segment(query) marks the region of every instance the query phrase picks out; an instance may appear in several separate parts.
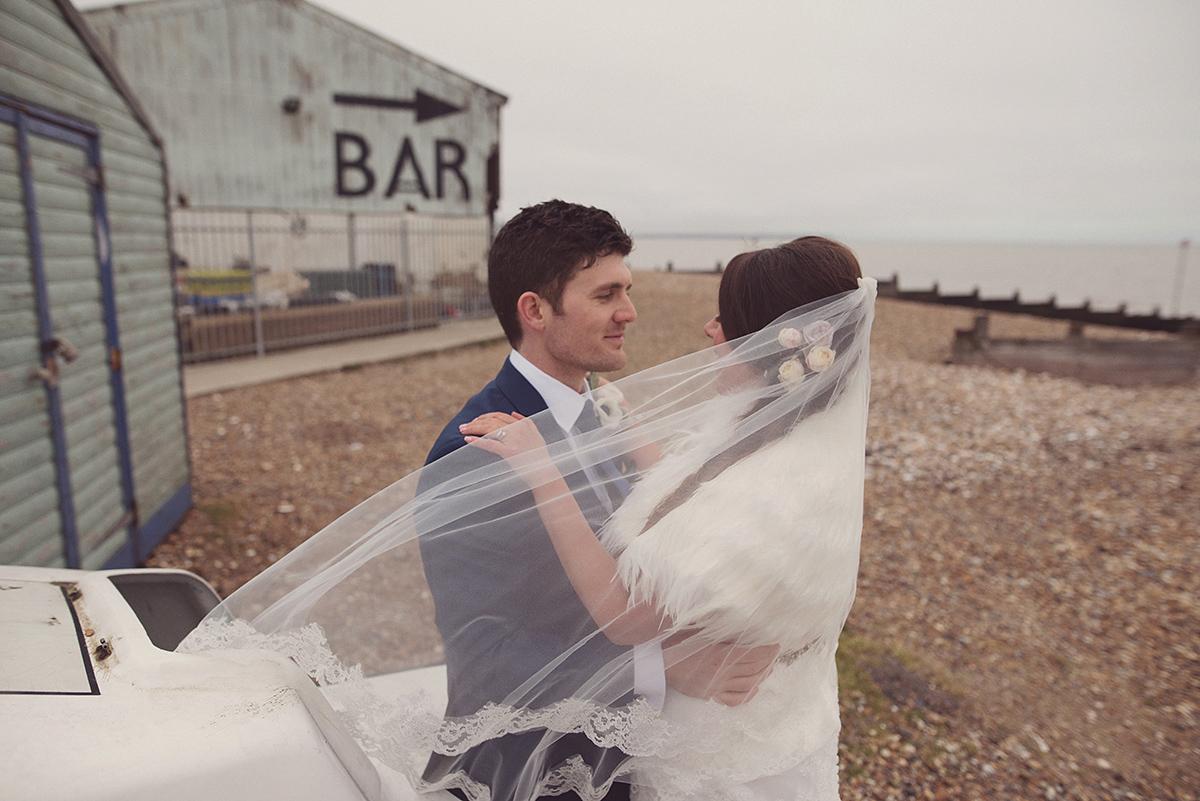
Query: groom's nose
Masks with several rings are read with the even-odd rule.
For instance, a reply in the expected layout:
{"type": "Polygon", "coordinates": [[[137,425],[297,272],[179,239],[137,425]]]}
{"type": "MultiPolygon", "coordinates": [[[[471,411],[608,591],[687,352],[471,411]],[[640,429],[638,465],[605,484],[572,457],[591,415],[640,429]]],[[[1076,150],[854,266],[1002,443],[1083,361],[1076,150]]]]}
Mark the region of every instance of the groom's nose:
{"type": "Polygon", "coordinates": [[[614,319],[623,323],[633,322],[637,317],[636,309],[631,298],[625,294],[623,301],[614,313],[614,319]]]}

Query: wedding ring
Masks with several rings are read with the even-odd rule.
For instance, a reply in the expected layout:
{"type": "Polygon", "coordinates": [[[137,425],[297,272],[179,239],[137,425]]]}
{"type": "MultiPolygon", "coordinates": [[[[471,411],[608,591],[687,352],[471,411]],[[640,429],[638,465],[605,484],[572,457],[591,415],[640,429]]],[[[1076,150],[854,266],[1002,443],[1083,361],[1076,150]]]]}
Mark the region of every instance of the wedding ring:
{"type": "Polygon", "coordinates": [[[506,431],[502,429],[496,431],[494,435],[494,439],[498,441],[503,440],[506,435],[506,431]]]}

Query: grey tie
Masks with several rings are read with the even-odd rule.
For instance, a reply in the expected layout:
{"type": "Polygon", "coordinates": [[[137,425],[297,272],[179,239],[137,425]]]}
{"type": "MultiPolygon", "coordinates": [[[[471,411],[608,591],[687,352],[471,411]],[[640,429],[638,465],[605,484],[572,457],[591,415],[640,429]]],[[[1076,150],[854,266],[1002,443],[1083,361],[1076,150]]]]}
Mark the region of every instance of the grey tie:
{"type": "MultiPolygon", "coordinates": [[[[620,504],[631,489],[629,482],[610,458],[598,459],[592,468],[603,483],[603,490],[597,489],[596,493],[604,506],[610,513],[620,504]]],[[[600,424],[594,404],[587,400],[572,429],[576,435],[583,436],[600,428],[600,424]]]]}

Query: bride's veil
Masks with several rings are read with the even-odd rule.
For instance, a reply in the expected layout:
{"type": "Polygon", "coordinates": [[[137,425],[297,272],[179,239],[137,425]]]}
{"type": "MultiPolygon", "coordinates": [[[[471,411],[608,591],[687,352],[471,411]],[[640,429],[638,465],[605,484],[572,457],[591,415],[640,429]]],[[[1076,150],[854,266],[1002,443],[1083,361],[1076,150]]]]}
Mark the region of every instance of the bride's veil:
{"type": "MultiPolygon", "coordinates": [[[[572,790],[589,799],[615,779],[637,782],[643,768],[718,747],[712,735],[662,712],[634,648],[612,642],[590,617],[567,581],[527,487],[503,459],[467,445],[378,493],[332,523],[226,599],[181,646],[181,651],[266,647],[290,657],[319,685],[349,731],[385,777],[403,778],[418,790],[456,787],[473,799],[526,798],[572,790]],[[407,670],[446,662],[450,700],[406,685],[407,670]],[[483,755],[496,742],[503,757],[483,755]]],[[[622,583],[634,600],[656,605],[664,612],[664,629],[636,652],[639,659],[665,641],[781,646],[780,673],[812,659],[829,659],[853,597],[861,522],[864,445],[869,382],[868,347],[876,284],[864,278],[857,289],[791,312],[755,334],[675,360],[595,389],[597,417],[566,435],[549,412],[532,417],[585,517],[618,561],[622,583]]],[[[687,646],[666,652],[668,669],[687,646]]]]}

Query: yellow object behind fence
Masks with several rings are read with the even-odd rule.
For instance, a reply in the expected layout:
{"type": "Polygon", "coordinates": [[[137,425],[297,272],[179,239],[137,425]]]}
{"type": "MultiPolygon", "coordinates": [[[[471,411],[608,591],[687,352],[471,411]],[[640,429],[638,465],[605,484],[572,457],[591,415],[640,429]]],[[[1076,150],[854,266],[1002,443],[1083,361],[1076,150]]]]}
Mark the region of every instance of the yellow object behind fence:
{"type": "Polygon", "coordinates": [[[247,270],[226,269],[220,270],[204,270],[188,269],[183,277],[184,294],[191,296],[210,297],[217,297],[233,295],[248,295],[253,293],[253,283],[251,273],[247,270]]]}

